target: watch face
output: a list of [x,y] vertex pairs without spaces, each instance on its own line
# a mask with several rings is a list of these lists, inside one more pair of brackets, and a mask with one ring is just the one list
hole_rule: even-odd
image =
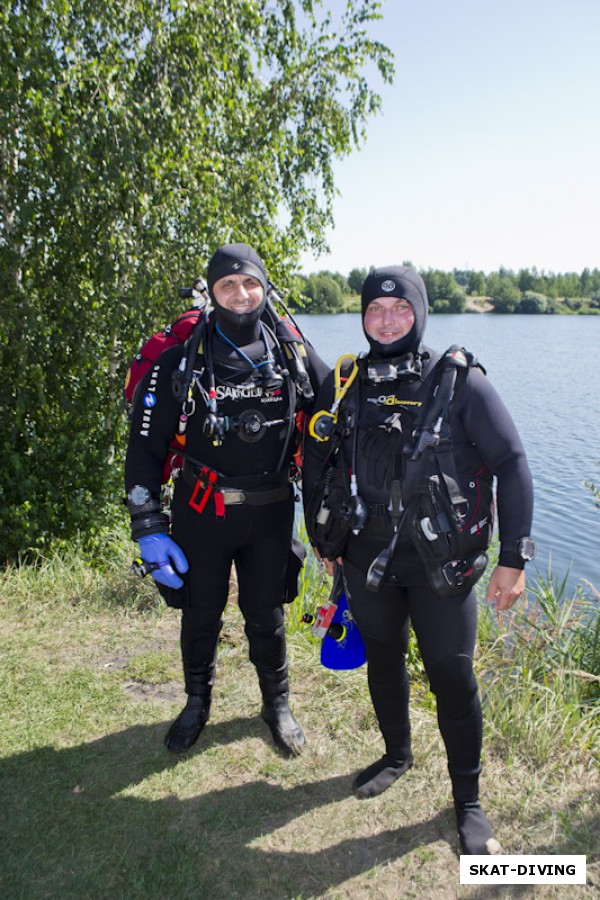
[[129,493],[129,499],[133,506],[140,506],[147,502],[151,499],[151,494],[148,488],[140,485],[135,485]]
[[521,539],[520,544],[519,550],[521,558],[525,561],[529,561],[534,559],[536,554],[536,548],[535,544],[531,538],[526,537],[526,538]]

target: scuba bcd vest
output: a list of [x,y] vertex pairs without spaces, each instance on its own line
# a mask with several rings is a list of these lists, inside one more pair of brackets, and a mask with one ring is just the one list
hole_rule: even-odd
[[[172,394],[183,404],[177,430],[173,436],[163,470],[162,483],[168,482],[174,469],[180,468],[185,457],[186,423],[195,405],[192,394],[195,386],[195,372],[199,359],[206,355],[205,340],[210,302],[207,288],[202,279],[197,278],[192,288],[182,288],[179,292],[181,297],[193,299],[193,306],[172,323],[143,343],[127,371],[124,388],[124,400],[127,413],[131,417],[142,379],[166,349],[182,343],[186,346],[179,366],[172,374]],[[297,398],[312,399],[313,391],[304,361],[306,357],[305,339],[273,285],[269,283],[267,302],[261,318],[261,328],[267,330],[272,342],[280,351],[286,363],[280,375],[265,366],[262,375],[262,383],[269,389],[269,378],[280,383],[287,379],[290,404],[288,435],[281,456],[283,461],[294,435],[294,430],[303,424],[303,413],[296,410]],[[254,416],[246,415],[242,421],[231,426],[246,440],[254,440],[269,423],[257,412]],[[210,397],[207,432],[217,446],[230,424],[217,415],[216,398]],[[277,310],[277,304],[284,308],[286,316],[281,316]]]
[[[382,511],[392,526],[392,537],[388,546],[373,562],[367,575],[367,587],[376,591],[383,585],[389,572],[400,537],[409,537],[422,561],[431,587],[440,597],[463,594],[481,577],[487,563],[486,551],[493,532],[494,509],[491,474],[482,463],[475,449],[461,447],[460,459],[456,460],[449,423],[451,404],[470,367],[479,365],[473,355],[454,345],[440,358],[431,375],[429,391],[413,424],[411,436],[402,449],[401,472],[390,481],[388,507]],[[323,557],[334,558],[343,553],[351,531],[358,534],[364,525],[356,511],[362,509],[353,494],[347,473],[355,468],[355,460],[348,460],[347,438],[357,439],[356,391],[349,391],[338,412],[339,418],[322,471],[307,505],[307,527],[312,540]]]

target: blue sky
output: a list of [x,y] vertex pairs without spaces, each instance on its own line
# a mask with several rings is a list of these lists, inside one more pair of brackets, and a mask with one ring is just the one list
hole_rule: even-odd
[[387,0],[382,7],[384,19],[370,30],[395,53],[396,75],[393,86],[382,86],[376,72],[369,77],[384,99],[381,113],[369,121],[367,139],[361,150],[335,164],[336,182],[341,195],[334,204],[335,228],[327,233],[332,254],[317,259],[305,253],[300,269],[306,274],[325,268],[347,274],[352,268],[411,262],[419,268],[472,268],[490,272],[502,266],[560,272],[600,266],[600,0]]

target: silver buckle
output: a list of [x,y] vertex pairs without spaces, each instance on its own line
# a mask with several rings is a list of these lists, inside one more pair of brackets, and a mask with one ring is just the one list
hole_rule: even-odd
[[245,494],[242,490],[224,487],[224,488],[219,489],[223,496],[224,505],[234,505],[243,503],[245,500]]

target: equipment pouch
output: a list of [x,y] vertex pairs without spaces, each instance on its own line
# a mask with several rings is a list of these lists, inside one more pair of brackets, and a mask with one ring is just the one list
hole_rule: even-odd
[[306,521],[311,541],[322,558],[333,560],[344,553],[351,529],[353,510],[349,486],[343,467],[328,462],[316,483],[306,508]]
[[492,538],[494,515],[494,506],[491,480],[484,467],[474,474],[466,475],[461,472],[459,490],[464,503],[453,504],[444,478],[440,473],[428,476],[413,496],[411,537],[424,566],[431,587],[439,596],[448,597],[466,593],[482,576],[487,563],[486,550]]

